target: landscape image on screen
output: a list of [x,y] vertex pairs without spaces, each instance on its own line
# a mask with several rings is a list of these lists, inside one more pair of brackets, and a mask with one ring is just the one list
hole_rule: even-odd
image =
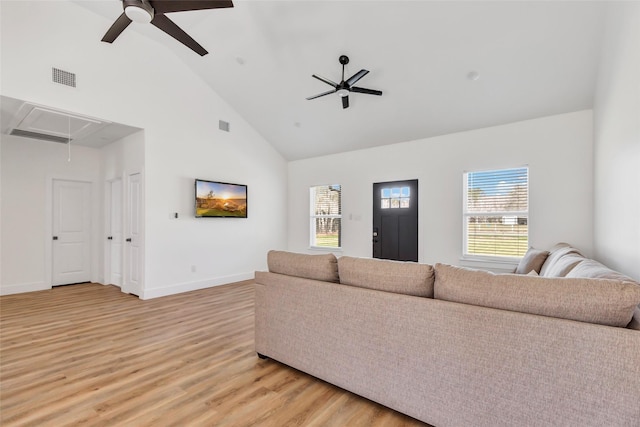
[[247,187],[243,185],[215,182],[200,180],[196,180],[195,184],[196,196],[196,217],[234,217],[247,218]]

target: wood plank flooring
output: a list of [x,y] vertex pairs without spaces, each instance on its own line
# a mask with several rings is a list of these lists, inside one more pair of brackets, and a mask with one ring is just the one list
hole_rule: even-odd
[[254,350],[254,294],[253,283],[249,281],[145,301],[123,293],[117,287],[89,284],[60,287],[51,290],[0,297],[0,423],[3,427],[16,426],[279,426],[426,426],[420,422],[338,388],[274,361],[258,359]]

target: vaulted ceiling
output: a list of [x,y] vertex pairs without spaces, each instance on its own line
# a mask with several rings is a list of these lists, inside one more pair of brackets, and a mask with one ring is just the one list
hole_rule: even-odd
[[[133,24],[110,47],[115,50],[133,37],[148,37],[168,47],[167,53],[179,56],[286,158],[292,160],[406,141],[590,108],[593,100],[606,2],[554,1],[236,1],[235,8],[175,13],[167,15],[210,52],[202,58],[152,26]],[[338,58],[342,53],[351,57],[345,73],[348,77],[363,68],[371,72],[358,82],[358,86],[382,90],[382,97],[351,93],[349,109],[343,109],[338,95],[331,95],[309,101],[304,98],[332,89],[310,75],[317,74],[336,82],[341,80]],[[98,41],[123,10],[120,0],[74,2],[106,18],[104,28],[95,28]]]

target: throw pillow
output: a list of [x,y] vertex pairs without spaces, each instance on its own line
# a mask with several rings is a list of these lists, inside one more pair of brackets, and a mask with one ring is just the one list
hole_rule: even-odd
[[547,251],[541,250],[530,247],[526,253],[520,261],[518,266],[515,272],[517,274],[527,274],[533,271],[540,274],[540,269],[550,253]]
[[432,265],[409,262],[404,262],[366,258],[358,258],[343,256],[338,259],[338,264],[340,283],[348,285],[409,295],[433,298],[434,273]]
[[510,274],[496,274],[486,271],[474,270],[442,264],[435,264],[435,298],[449,301],[507,310],[619,327],[626,327],[630,322],[636,307],[640,302],[640,286],[634,283],[605,279],[573,278],[549,278]]
[[339,282],[337,263],[337,259],[333,253],[326,254],[312,255],[272,250],[268,252],[267,259],[268,268],[270,272],[311,279],[323,281]]

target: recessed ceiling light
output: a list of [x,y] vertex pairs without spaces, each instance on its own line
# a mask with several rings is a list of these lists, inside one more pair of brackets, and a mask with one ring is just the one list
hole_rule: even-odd
[[480,78],[480,74],[476,71],[472,71],[467,74],[467,79],[471,80],[472,81],[476,81]]

